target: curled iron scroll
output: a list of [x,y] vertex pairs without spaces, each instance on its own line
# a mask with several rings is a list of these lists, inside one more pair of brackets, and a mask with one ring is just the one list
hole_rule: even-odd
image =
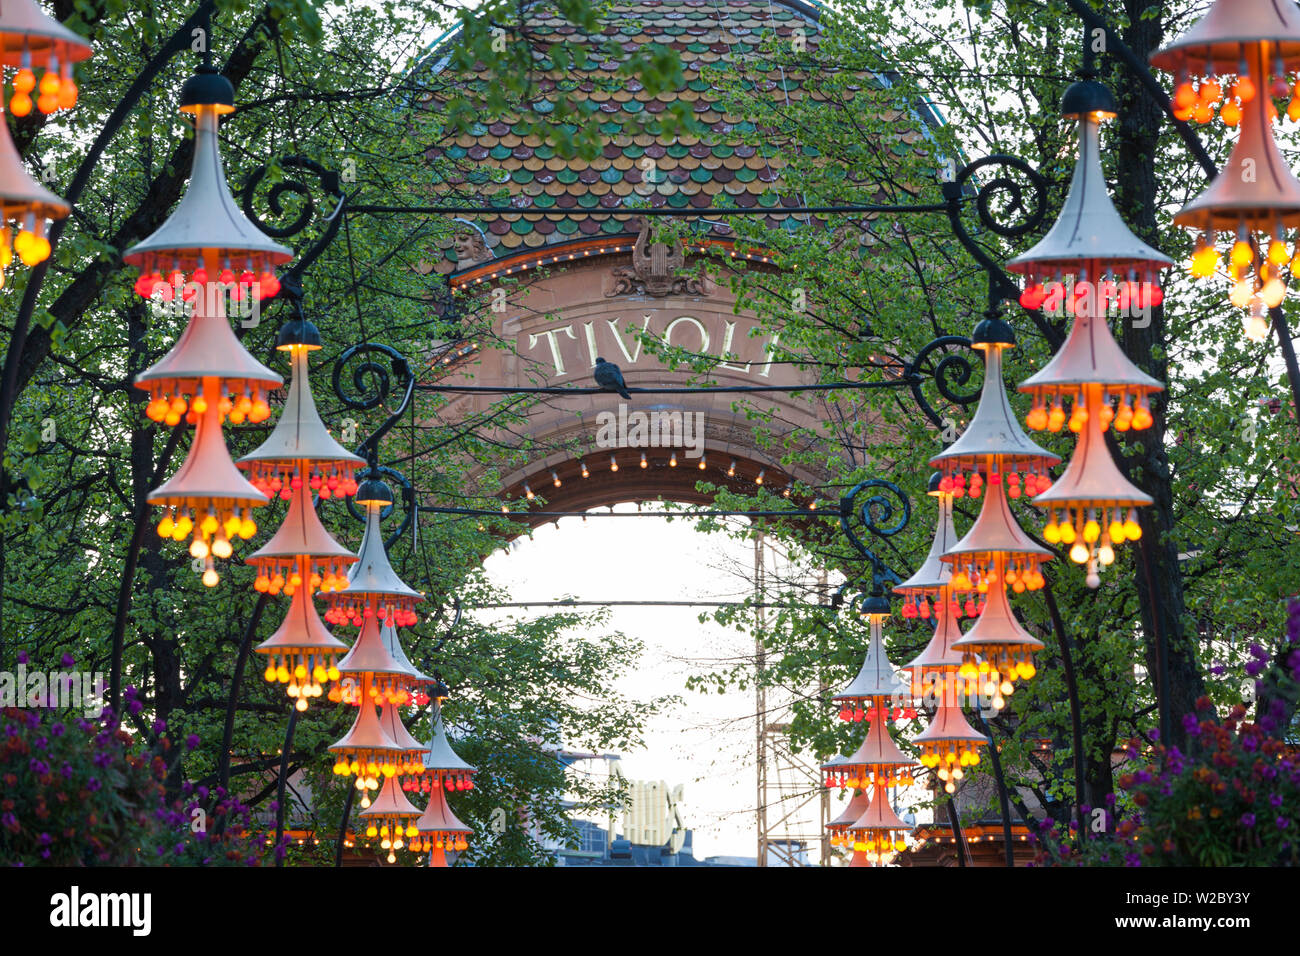
[[[958,171],[954,179],[956,186],[964,191],[970,178],[981,169],[992,166],[1009,167],[1023,174],[1028,181],[1028,186],[1007,174],[1003,173],[979,184],[975,192],[975,206],[978,217],[983,226],[1003,238],[1017,238],[1034,230],[1041,224],[1047,213],[1047,182],[1030,164],[1017,157],[1001,154],[995,154],[975,160]],[[1001,202],[1004,206],[1000,217],[993,207],[994,202]],[[1032,203],[1026,194],[1032,193]]]
[[[894,483],[881,479],[869,479],[857,484],[842,497],[840,503],[840,526],[848,541],[863,558],[871,562],[873,569],[873,585],[880,589],[886,582],[901,583],[902,579],[873,551],[865,546],[859,529],[885,539],[898,534],[907,526],[911,515],[911,502],[907,495]],[[879,489],[874,495],[866,493]]]
[[[922,386],[926,378],[933,380],[935,387],[944,399],[956,405],[968,406],[978,401],[980,394],[979,387],[968,391],[957,391],[971,380],[975,366],[970,360],[970,339],[963,336],[945,335],[936,338],[926,344],[904,368],[904,380],[909,380],[913,397],[925,415],[938,427],[944,427],[944,419],[923,395]],[[944,354],[930,367],[931,355],[951,347],[961,350]]]
[[[241,206],[246,216],[262,231],[279,240],[296,235],[306,229],[316,217],[318,211],[311,187],[299,179],[286,178],[274,184],[267,193],[266,202],[272,217],[282,219],[289,213],[284,199],[288,196],[301,197],[302,206],[297,217],[284,225],[273,225],[263,220],[253,208],[254,195],[270,171],[271,166],[263,164],[252,171],[241,192]],[[342,213],[349,197],[342,191],[339,174],[307,157],[294,155],[282,158],[276,164],[277,168],[303,170],[314,175],[319,181],[321,190],[334,199],[333,209],[325,216],[326,227],[323,233],[310,248],[300,253],[288,273],[301,276],[335,238],[344,219]]]
[[[1006,174],[995,176],[974,189],[974,203],[978,220],[983,227],[1002,238],[1016,238],[1032,231],[1040,225],[1047,213],[1047,182],[1032,166],[1017,157],[996,153],[971,162],[956,173],[952,181],[943,183],[943,194],[948,204],[947,213],[953,233],[967,251],[985,271],[989,279],[989,303],[992,308],[1005,299],[1017,297],[1020,290],[999,265],[967,230],[961,216],[962,201],[971,195],[971,179],[978,171],[987,167],[1004,167],[1018,171],[1029,181],[1028,186]],[[1000,213],[994,207],[995,202],[1002,204]]]
[[[398,378],[402,391],[402,397],[396,408],[391,411],[387,420],[358,446],[357,453],[373,464],[377,457],[378,442],[396,423],[408,408],[414,391],[415,377],[407,359],[395,349],[378,343],[361,343],[345,350],[335,362],[331,380],[334,393],[349,409],[368,410],[386,404],[393,390],[394,377]],[[351,390],[345,388],[344,379],[350,364],[352,365],[350,377]],[[379,355],[388,356],[388,368],[378,359]],[[359,356],[365,356],[361,362],[352,364]]]

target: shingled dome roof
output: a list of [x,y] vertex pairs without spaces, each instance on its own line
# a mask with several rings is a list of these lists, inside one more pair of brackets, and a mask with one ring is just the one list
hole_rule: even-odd
[[[805,4],[759,0],[615,0],[602,18],[604,39],[619,42],[629,53],[641,44],[658,43],[673,48],[682,59],[685,85],[652,97],[634,78],[613,88],[599,80],[613,78],[619,63],[605,60],[596,72],[575,74],[566,82],[599,105],[605,148],[596,160],[564,159],[523,125],[501,121],[479,125],[466,134],[429,150],[443,174],[433,182],[437,195],[486,203],[503,188],[511,194],[511,204],[561,209],[616,208],[630,203],[673,208],[741,207],[764,208],[799,204],[799,197],[781,193],[779,167],[771,151],[742,141],[754,124],[725,112],[708,75],[733,63],[752,73],[762,61],[762,46],[769,37],[791,38],[800,29],[809,50],[817,47],[817,8]],[[565,243],[636,233],[628,217],[507,215],[476,220],[487,246],[472,257],[480,261],[498,260]],[[658,137],[635,129],[676,101],[686,101],[707,131],[703,136]],[[573,40],[579,31],[542,0],[527,8],[528,34],[544,46],[548,41]],[[802,78],[771,67],[758,89],[775,97],[822,98]],[[436,266],[442,273],[466,269],[454,246]],[[543,100],[557,88],[555,77],[542,77],[537,85]],[[798,226],[786,213],[764,217],[770,226]],[[903,136],[897,147],[904,150],[924,136],[918,129]],[[722,223],[708,227],[713,238],[728,238],[730,229]],[[487,82],[481,77],[466,80],[470,87]]]

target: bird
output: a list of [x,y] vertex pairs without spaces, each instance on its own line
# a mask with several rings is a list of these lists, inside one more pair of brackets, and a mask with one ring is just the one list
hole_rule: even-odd
[[623,376],[618,366],[605,360],[601,357],[597,357],[594,368],[594,380],[603,390],[617,393],[623,398],[630,401],[631,397],[627,390]]

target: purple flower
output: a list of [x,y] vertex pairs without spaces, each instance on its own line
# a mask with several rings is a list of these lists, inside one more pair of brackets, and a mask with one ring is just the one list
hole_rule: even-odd
[[1259,660],[1267,660],[1268,654],[1261,645],[1256,642],[1250,644],[1248,649],[1251,656]]
[[1269,796],[1269,803],[1275,808],[1281,806],[1284,798],[1280,793],[1274,793]]
[[102,768],[107,768],[113,761],[112,755],[106,752],[96,753],[93,759],[93,764]]
[[61,769],[61,773],[65,779],[71,779],[74,774],[72,766],[65,761]]
[[61,658],[62,665],[65,667],[72,667],[75,663],[73,656],[65,652]]
[[1290,822],[1288,818],[1282,816],[1278,816],[1275,822],[1278,829],[1283,830],[1289,828]]
[[162,718],[156,718],[152,725],[155,733],[163,733],[166,729],[166,721]]
[[179,856],[183,854],[185,848],[183,842],[177,842],[174,847],[174,855]]
[[1185,714],[1182,721],[1185,732],[1190,736],[1197,736],[1200,732],[1200,728],[1198,718],[1193,714]]
[[200,743],[200,736],[191,732],[186,738],[186,747],[190,750],[196,749]]
[[1247,828],[1253,827],[1256,822],[1255,814],[1247,812],[1240,817],[1240,825]]
[[34,774],[41,776],[49,773],[49,766],[37,758],[32,758],[29,763],[29,767]]
[[42,832],[37,839],[42,846],[49,846],[53,841],[51,836],[46,832]]
[[197,789],[197,793],[201,801],[202,800],[207,800],[209,793],[209,788],[206,786],[199,786]]
[[1142,864],[1139,855],[1135,853],[1127,853],[1125,856],[1125,866],[1130,867],[1138,867]]
[[1245,669],[1246,673],[1251,677],[1258,677],[1264,668],[1263,662],[1256,660],[1252,660],[1246,664]]
[[138,700],[131,700],[128,705],[129,709],[132,714],[138,714],[143,708],[143,704]]
[[45,736],[41,735],[34,738],[33,741],[33,745],[35,749],[43,751],[43,750],[47,749],[49,741]]
[[61,722],[56,722],[51,725],[50,731],[52,736],[57,737],[62,736],[65,731],[65,725]]
[[19,664],[24,664],[28,663],[29,659],[27,652],[24,650],[20,650],[17,655],[17,659]]
[[92,792],[100,790],[102,785],[98,779],[92,776],[87,780],[87,789]]

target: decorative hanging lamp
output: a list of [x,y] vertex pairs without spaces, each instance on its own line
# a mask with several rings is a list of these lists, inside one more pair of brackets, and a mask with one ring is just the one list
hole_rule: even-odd
[[[358,789],[367,791],[363,806],[369,801],[368,791],[377,788],[379,773],[386,777],[414,770],[413,757],[418,752],[394,738],[376,716],[375,707],[409,702],[411,689],[422,677],[405,656],[395,657],[383,635],[384,623],[402,623],[405,606],[398,602],[423,599],[400,580],[389,563],[380,526],[381,509],[394,501],[391,489],[378,476],[377,469],[370,470],[356,492],[356,501],[367,509],[367,520],[357,562],[350,569],[347,587],[324,595],[333,604],[325,619],[333,623],[354,619],[343,615],[343,606],[356,610],[355,621],[362,627],[356,642],[338,666],[339,672],[353,680],[359,711],[352,732],[329,749],[336,753],[335,774],[356,776]],[[336,603],[346,594],[347,604]],[[339,689],[331,688],[331,700]]]
[[[917,573],[893,589],[908,599],[934,594],[934,634],[921,653],[905,666],[912,675],[913,699],[933,707],[933,715],[926,730],[911,741],[920,749],[919,764],[935,771],[949,793],[954,792],[961,768],[979,763],[979,749],[988,739],[970,729],[962,710],[963,700],[976,685],[959,675],[967,656],[953,645],[962,638],[959,620],[960,604],[951,587],[952,563],[943,560],[942,555],[957,546],[952,516],[952,492],[942,491],[938,473],[931,478],[929,493],[938,501],[939,515],[929,557]],[[967,596],[967,617],[977,616],[972,597]],[[977,612],[982,615],[985,606],[983,598]]]
[[424,761],[425,773],[420,780],[419,788],[429,793],[429,803],[423,815],[416,825],[419,832],[418,851],[430,853],[430,866],[448,866],[444,852],[463,850],[468,846],[467,838],[473,831],[452,814],[446,799],[447,793],[473,789],[472,777],[477,771],[455,753],[447,737],[441,711],[441,697],[435,697],[431,720],[431,735]]
[[[852,841],[848,835],[848,827],[853,824],[865,813],[870,801],[866,790],[857,790],[845,809],[839,816],[825,825],[829,833],[829,842],[832,847],[852,847]],[[852,851],[850,867],[869,866],[863,851]]]
[[223,302],[227,295],[238,301],[250,296],[256,300],[274,298],[281,286],[273,270],[292,259],[292,251],[269,238],[246,217],[230,193],[221,158],[218,134],[218,116],[234,112],[234,91],[229,81],[210,65],[204,65],[182,86],[180,111],[194,116],[195,141],[193,169],[189,186],[177,209],[152,235],[128,251],[123,260],[141,270],[134,289],[146,299],[157,295],[167,301],[184,294],[187,282],[212,291],[212,296],[194,295],[195,301],[209,298]]
[[891,862],[896,854],[907,848],[905,835],[914,828],[899,818],[892,807],[887,789],[883,786],[875,786],[866,810],[847,830],[854,854],[862,853],[869,865],[886,865]]
[[[46,14],[34,0],[6,0],[0,7],[0,67],[15,69],[7,111],[18,119],[32,113],[34,92],[38,111],[47,115],[75,105],[78,91],[72,76],[72,65],[88,58],[93,52],[85,40]],[[16,253],[23,265],[34,266],[48,258],[52,247],[45,235],[48,220],[66,218],[72,207],[32,178],[16,149],[6,123],[0,123],[0,288],[4,283],[4,272]],[[38,81],[36,70],[44,71]]]
[[[221,432],[222,423],[263,422],[271,413],[264,393],[282,384],[282,378],[253,359],[236,339],[226,319],[226,295],[240,295],[218,281],[210,281],[205,269],[255,249],[269,261],[286,262],[292,253],[257,230],[235,207],[221,168],[216,129],[217,115],[233,111],[233,87],[210,67],[203,67],[182,88],[180,110],[196,116],[195,160],[188,189],[177,209],[152,236],[128,250],[123,260],[147,271],[165,259],[174,274],[171,285],[159,284],[162,296],[185,295],[194,311],[181,338],[161,361],[136,377],[136,386],[151,393],[146,413],[152,420],[175,426],[183,419],[197,427],[187,460],[173,477],[149,495],[149,502],[170,509],[158,527],[160,535],[181,541],[192,534],[190,554],[206,563],[203,582],[213,587],[219,580],[212,558],[227,556],[234,533],[246,539],[257,531],[250,511],[269,500],[239,474],[231,460]],[[187,264],[197,286],[182,292]],[[137,282],[137,292],[154,295],[153,276],[146,291]]]
[[1268,309],[1279,305],[1287,292],[1286,279],[1300,269],[1300,246],[1287,247],[1300,220],[1300,184],[1276,145],[1271,124],[1278,118],[1274,98],[1291,97],[1285,112],[1293,121],[1300,117],[1300,13],[1294,3],[1271,0],[1218,0],[1189,31],[1151,56],[1153,66],[1176,75],[1175,116],[1209,122],[1217,104],[1224,123],[1240,131],[1226,165],[1210,186],[1175,215],[1174,222],[1199,234],[1189,269],[1196,278],[1213,276],[1221,263],[1217,243],[1221,239],[1230,246],[1226,266],[1232,304],[1247,310],[1244,329],[1251,340],[1262,341],[1269,331]]
[[396,783],[395,778],[389,777],[385,782],[379,796],[359,814],[366,823],[365,836],[370,839],[378,839],[382,849],[387,850],[387,863],[396,863],[396,852],[409,844],[412,852],[419,852],[413,842],[419,834],[415,821],[422,812],[411,803]]
[[903,596],[902,616],[906,619],[937,620],[940,611],[945,607],[949,609],[953,620],[959,620],[962,616],[975,617],[980,608],[968,594],[964,604],[951,585],[952,565],[942,560],[943,554],[955,545],[958,539],[953,522],[953,495],[949,481],[947,491],[941,489],[943,474],[937,471],[931,477],[926,494],[936,499],[938,510],[935,534],[925,561],[911,577],[893,588],[894,593]]
[[366,508],[366,528],[356,564],[349,570],[348,585],[325,596],[331,606],[324,618],[332,624],[360,626],[367,620],[390,621],[397,626],[413,625],[418,618],[413,608],[415,603],[423,600],[423,595],[407,586],[391,568],[379,527],[381,509],[394,501],[391,490],[379,477],[378,471],[372,469],[359,487],[355,497],[356,503]]
[[277,495],[290,501],[285,519],[272,539],[246,560],[258,570],[254,589],[274,595],[284,593],[292,598],[290,612],[279,631],[256,649],[269,656],[265,679],[282,683],[300,711],[306,709],[310,698],[321,695],[324,683],[340,679],[335,657],[348,648],[330,634],[319,618],[312,599],[315,592],[329,593],[347,586],[346,568],[358,558],[330,536],[315,511],[313,492],[327,499],[334,493],[346,495],[352,469],[365,462],[336,443],[327,433],[315,407],[308,376],[308,353],[321,347],[320,335],[314,324],[298,316],[281,327],[276,348],[291,353],[292,379],[283,412],[267,441],[236,464],[254,475],[251,484],[269,498]]
[[[914,575],[894,588],[894,592],[904,596],[904,607],[912,609],[911,617],[933,617],[934,633],[925,648],[904,667],[911,675],[911,690],[914,704],[929,699],[935,706],[957,706],[964,689],[956,676],[965,656],[951,645],[962,636],[959,621],[963,611],[960,595],[954,593],[951,586],[952,564],[943,560],[942,555],[957,545],[952,513],[953,494],[940,490],[940,472],[931,476],[928,494],[936,499],[939,513],[935,533],[927,559]],[[977,606],[971,592],[965,596],[965,615],[974,618],[983,608],[983,603]],[[933,614],[928,614],[931,597],[933,601]]]
[[984,595],[984,608],[972,630],[950,646],[966,655],[963,672],[975,667],[1000,692],[993,696],[993,706],[1001,707],[1015,680],[1031,677],[1035,671],[1029,656],[1044,646],[1021,628],[1010,614],[1005,591],[1009,584],[1017,592],[1040,589],[1045,582],[1039,565],[1054,556],[1023,533],[1008,503],[1024,494],[1040,494],[1052,487],[1047,469],[1061,459],[1033,443],[1022,431],[1011,409],[1002,380],[1002,351],[1015,345],[1014,333],[1005,321],[990,315],[976,325],[971,346],[985,353],[985,378],[980,403],[970,424],[956,442],[929,462],[944,472],[938,488],[957,496],[984,497],[981,512],[970,531],[941,557],[954,566],[949,586],[959,592],[974,590]]
[[358,487],[354,474],[365,465],[365,460],[344,448],[329,434],[315,405],[309,377],[309,354],[322,348],[320,333],[313,323],[302,317],[294,317],[282,327],[277,340],[277,349],[289,352],[292,378],[281,416],[270,436],[257,450],[239,460],[238,465],[249,473],[250,483],[268,497],[290,499],[294,491],[304,487],[324,500],[354,495]]
[[943,703],[937,709],[928,727],[912,741],[921,748],[920,764],[935,771],[948,793],[954,793],[957,782],[964,777],[964,768],[977,765],[980,760],[980,748],[988,744],[990,739],[971,728],[960,706]]
[[916,716],[905,703],[910,696],[907,682],[899,676],[888,660],[883,643],[883,619],[888,613],[888,603],[880,597],[870,608],[884,607],[884,613],[871,610],[864,603],[864,613],[868,620],[869,642],[864,662],[857,676],[844,690],[832,697],[833,702],[841,704],[839,719],[855,722],[872,719],[871,714],[878,710],[888,719],[910,718]]
[[[853,755],[838,757],[822,766],[827,786],[863,790],[874,787],[878,793],[887,788],[910,784],[916,761],[901,752],[886,729],[886,724],[891,715],[890,703],[910,698],[908,685],[889,663],[883,644],[883,622],[890,612],[888,600],[881,593],[864,597],[862,613],[868,621],[870,637],[867,653],[860,672],[847,688],[832,699],[860,710],[866,704],[865,713],[870,725],[866,739]],[[914,716],[909,707],[907,716]]]
[[353,726],[344,737],[330,746],[329,750],[337,755],[332,770],[335,775],[354,777],[356,789],[362,792],[362,808],[371,805],[371,792],[379,788],[380,778],[390,778],[396,774],[403,749],[386,731],[379,720],[369,681],[363,676],[360,685],[360,697],[358,711]]
[[1062,106],[1063,116],[1076,120],[1079,128],[1079,154],[1065,207],[1046,237],[1026,253],[1007,262],[1008,270],[1025,273],[1033,284],[1051,275],[1074,319],[1068,338],[1049,364],[1018,387],[1034,398],[1025,422],[1033,429],[1059,431],[1066,424],[1080,439],[1065,473],[1033,503],[1050,510],[1044,537],[1049,543],[1069,546],[1071,560],[1086,565],[1088,586],[1099,586],[1098,568],[1114,562],[1114,546],[1141,536],[1135,509],[1153,501],[1121,475],[1106,446],[1104,432],[1112,425],[1119,432],[1144,429],[1153,422],[1147,398],[1164,387],[1133,364],[1114,341],[1105,316],[1117,289],[1145,307],[1159,303],[1158,270],[1173,261],[1137,238],[1118,215],[1105,188],[1099,157],[1100,120],[1115,116],[1116,108],[1108,88],[1087,78],[1067,89]]

